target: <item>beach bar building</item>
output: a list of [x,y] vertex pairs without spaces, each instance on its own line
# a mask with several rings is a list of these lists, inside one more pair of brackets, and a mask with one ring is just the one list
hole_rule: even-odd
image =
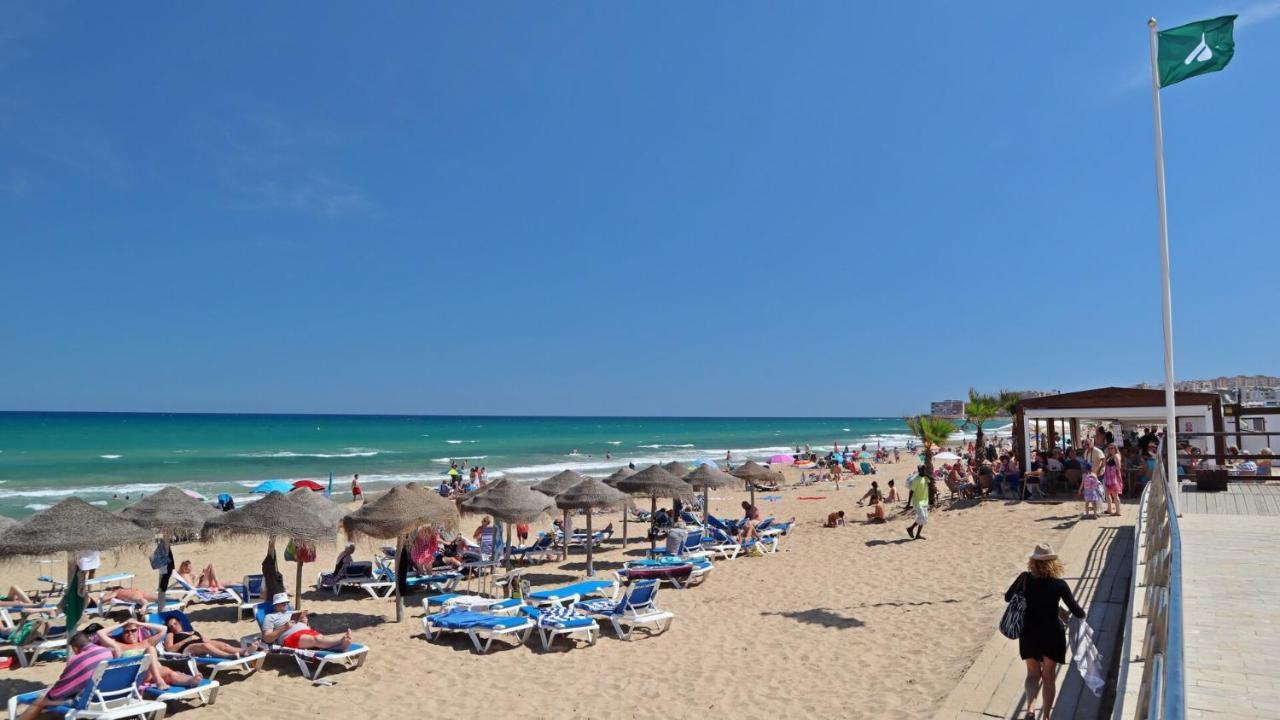
[[[1108,429],[1130,429],[1165,426],[1165,391],[1158,389],[1107,387],[1020,400],[1015,407],[1013,429],[1014,452],[1029,468],[1033,451],[1061,445],[1064,438],[1069,437],[1074,445],[1079,444],[1081,426],[1102,426]],[[1223,406],[1219,394],[1178,391],[1175,395],[1175,413],[1178,433],[1188,434],[1184,438],[1206,455],[1214,456],[1220,465],[1223,461],[1223,449],[1217,437],[1206,434],[1224,432]],[[1113,432],[1118,440],[1121,432]]]

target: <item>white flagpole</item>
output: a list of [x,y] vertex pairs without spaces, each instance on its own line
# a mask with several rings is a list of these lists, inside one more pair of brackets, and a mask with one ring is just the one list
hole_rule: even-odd
[[1158,208],[1161,264],[1163,284],[1162,308],[1164,344],[1166,431],[1165,437],[1168,485],[1176,513],[1180,515],[1180,484],[1177,472],[1177,428],[1176,424],[1170,269],[1166,203],[1166,198],[1159,76],[1157,56],[1158,40],[1156,30],[1157,20],[1153,17],[1148,20],[1149,29],[1155,140],[1156,185]]

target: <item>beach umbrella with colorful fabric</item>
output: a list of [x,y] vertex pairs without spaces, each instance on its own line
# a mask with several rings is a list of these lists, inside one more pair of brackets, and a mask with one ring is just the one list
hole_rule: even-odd
[[770,457],[769,462],[771,464],[793,464],[795,460],[794,456],[783,454],[776,454]]
[[27,556],[41,557],[60,552],[67,552],[67,595],[75,594],[77,599],[67,599],[67,636],[73,635],[80,618],[75,612],[77,601],[82,612],[84,587],[79,578],[75,554],[85,551],[114,550],[125,547],[143,547],[155,537],[152,531],[107,511],[90,505],[81,499],[73,497],[65,499],[48,509],[38,512],[25,521],[0,533],[0,557]]
[[656,508],[656,501],[658,497],[668,498],[689,499],[693,498],[693,488],[678,477],[671,474],[661,466],[654,464],[627,478],[619,480],[615,485],[617,489],[632,495],[647,496],[651,499],[651,529],[650,533],[651,549],[656,546],[656,535],[654,531]]
[[250,493],[263,494],[268,494],[274,492],[279,492],[283,494],[290,492],[294,487],[291,483],[278,479],[265,480],[261,482],[252,489]]
[[555,505],[564,510],[586,510],[586,552],[587,576],[594,576],[593,557],[593,548],[594,544],[592,522],[593,510],[612,510],[620,508],[626,510],[631,504],[631,498],[625,493],[609,486],[597,479],[588,478],[555,497]]
[[[393,487],[359,509],[343,518],[342,525],[349,538],[353,539],[361,535],[383,539],[396,538],[396,558],[398,563],[407,536],[425,525],[456,533],[460,524],[458,509],[452,502],[443,498],[436,492],[411,482]],[[404,607],[400,584],[398,580],[395,585],[396,605],[396,622],[403,620]]]
[[703,491],[703,522],[707,521],[709,513],[709,489],[714,488],[728,487],[736,484],[738,480],[729,474],[725,473],[710,465],[701,465],[691,472],[685,475],[682,479],[694,489]]
[[307,479],[303,479],[292,482],[292,490],[303,489],[314,492],[325,490],[324,486],[313,480]]
[[219,514],[213,507],[191,497],[184,490],[169,486],[143,498],[119,511],[119,515],[140,526],[159,534],[159,542],[168,558],[168,563],[159,575],[157,608],[164,608],[168,582],[173,569],[173,559],[169,544],[175,535],[194,535],[200,532],[205,522]]

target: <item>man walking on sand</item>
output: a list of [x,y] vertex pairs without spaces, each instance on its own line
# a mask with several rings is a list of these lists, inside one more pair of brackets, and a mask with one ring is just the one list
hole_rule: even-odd
[[910,481],[909,485],[910,505],[915,509],[916,519],[907,529],[908,535],[914,539],[925,539],[922,534],[923,529],[928,521],[929,493],[929,484],[926,475],[926,468],[922,465]]

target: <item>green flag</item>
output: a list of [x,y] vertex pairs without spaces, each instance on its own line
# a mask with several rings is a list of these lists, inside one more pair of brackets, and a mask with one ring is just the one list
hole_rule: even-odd
[[1234,54],[1233,25],[1236,15],[1228,15],[1213,19],[1195,22],[1158,32],[1158,56],[1157,60],[1160,86],[1164,87],[1204,73],[1219,71],[1226,67]]

